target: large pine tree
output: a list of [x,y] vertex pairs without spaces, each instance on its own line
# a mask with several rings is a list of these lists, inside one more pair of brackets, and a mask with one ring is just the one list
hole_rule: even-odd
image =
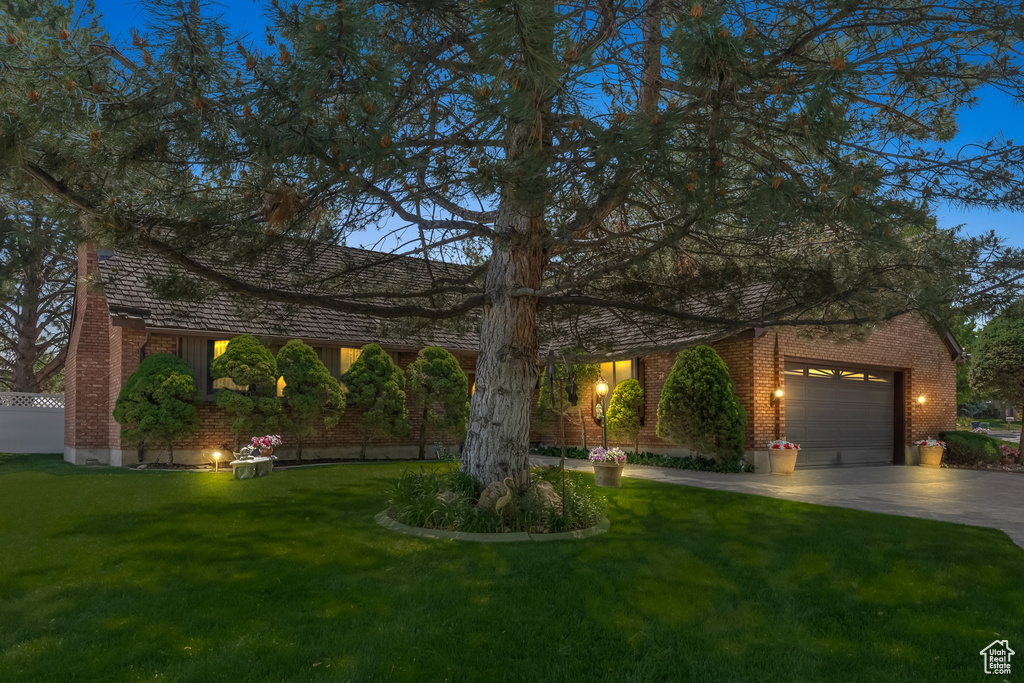
[[[374,2],[353,0],[271,3],[265,45],[237,38],[199,0],[151,2],[147,28],[128,45],[82,44],[80,26],[57,27],[60,12],[41,0],[14,0],[0,27],[0,64],[11,77],[1,80],[0,164],[86,213],[95,236],[118,249],[156,251],[195,276],[166,283],[167,294],[199,296],[216,287],[273,300],[434,324],[472,319],[481,333],[464,466],[482,480],[526,480],[529,418],[542,339],[562,348],[613,339],[596,313],[609,310],[637,325],[707,337],[757,325],[837,326],[881,321],[907,311],[938,309],[951,301],[970,309],[999,290],[987,277],[1015,278],[1020,264],[991,238],[971,239],[935,227],[934,211],[939,201],[966,207],[1021,208],[1022,148],[1006,140],[982,141],[973,149],[945,148],[956,132],[956,114],[988,85],[1021,99],[1022,7],[1002,0],[895,0],[620,1],[472,0]],[[377,225],[408,229],[398,252],[435,260],[420,280],[373,277],[392,254],[308,270],[294,261]],[[270,287],[247,266],[290,244],[291,280]]]

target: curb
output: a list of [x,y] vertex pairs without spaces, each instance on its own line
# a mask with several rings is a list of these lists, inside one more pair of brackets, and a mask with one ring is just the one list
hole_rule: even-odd
[[482,533],[460,532],[409,526],[399,522],[390,517],[385,510],[374,516],[375,521],[384,528],[407,535],[424,538],[463,541],[483,543],[530,542],[540,542],[584,539],[604,533],[611,527],[608,518],[603,516],[596,526],[585,529],[549,534],[530,534],[526,532],[500,533]]

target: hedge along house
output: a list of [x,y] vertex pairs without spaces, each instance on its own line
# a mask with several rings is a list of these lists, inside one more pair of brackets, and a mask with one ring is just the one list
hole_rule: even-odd
[[[140,453],[120,440],[120,426],[110,416],[121,386],[146,355],[162,352],[178,355],[193,368],[203,399],[200,433],[175,447],[175,463],[210,462],[213,451],[229,448],[236,442],[222,411],[213,404],[214,392],[229,380],[212,381],[208,364],[237,334],[252,334],[266,341],[274,352],[289,339],[300,338],[315,348],[334,377],[340,377],[366,343],[380,343],[404,369],[427,343],[445,347],[457,356],[472,385],[478,339],[472,319],[464,321],[461,331],[390,332],[372,317],[303,306],[287,306],[217,294],[197,304],[161,300],[151,294],[146,275],[174,273],[167,264],[153,257],[143,263],[85,246],[79,252],[79,279],[67,364],[65,459],[76,464],[95,462],[120,466],[139,463]],[[826,338],[811,339],[793,329],[757,329],[709,340],[726,362],[748,416],[745,447],[748,459],[760,465],[770,440],[786,437],[803,445],[799,465],[916,464],[915,441],[955,427],[955,366],[963,353],[951,336],[942,334],[918,314],[908,314],[874,330],[865,341],[840,343]],[[642,449],[670,453],[685,453],[655,436],[657,407],[662,385],[675,360],[675,352],[650,349],[678,349],[708,340],[666,328],[654,339],[623,316],[603,311],[588,321],[614,333],[618,350],[603,360],[602,373],[612,390],[623,379],[636,378],[643,384],[646,398],[639,442]],[[355,457],[359,452],[358,410],[349,405],[340,424],[304,441],[304,459]],[[582,423],[575,412],[565,422],[565,441],[570,444],[599,443],[602,431],[595,417],[594,387],[581,387]],[[413,441],[377,440],[368,451],[368,457],[414,457],[418,448]],[[391,263],[386,277],[415,279],[426,262],[405,257]],[[340,247],[326,250],[324,258],[358,259],[372,252]],[[531,440],[545,444],[557,443],[558,425],[534,433]],[[418,433],[418,414],[409,404],[414,434]],[[166,459],[166,454],[146,451],[145,460]],[[284,435],[286,455],[292,442]]]
[[[279,305],[218,294],[198,304],[163,300],[151,295],[146,276],[174,273],[168,264],[153,256],[142,262],[84,245],[78,254],[78,279],[66,369],[65,460],[77,464],[96,463],[124,466],[156,461],[167,462],[167,453],[157,450],[141,451],[120,439],[120,426],[111,416],[120,388],[145,356],[168,352],[185,360],[194,372],[202,399],[199,434],[174,445],[174,462],[182,464],[212,463],[215,450],[227,453],[238,444],[238,437],[230,431],[225,412],[213,403],[219,388],[234,388],[230,379],[212,380],[209,361],[224,351],[230,338],[250,333],[265,342],[274,354],[290,339],[301,339],[314,348],[332,375],[338,379],[350,367],[366,343],[379,343],[404,370],[414,360],[419,349],[429,344],[445,347],[456,356],[472,384],[477,342],[475,334],[435,332],[428,337],[382,337],[380,322],[368,316],[348,315],[317,308]],[[358,409],[348,406],[338,425],[329,429],[321,425],[318,436],[303,438],[303,459],[358,457],[361,440]],[[378,437],[367,450],[367,457],[416,458],[419,443]],[[400,265],[403,277],[415,278],[423,262],[406,258]],[[326,255],[359,258],[362,250],[339,248]],[[414,435],[418,435],[420,414],[408,404]],[[279,451],[288,456],[295,440],[283,433],[284,445]],[[439,436],[428,432],[431,443]]]

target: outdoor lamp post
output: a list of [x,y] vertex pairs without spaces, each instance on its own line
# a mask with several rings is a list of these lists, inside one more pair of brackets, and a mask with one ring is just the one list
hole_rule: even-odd
[[596,394],[600,401],[601,411],[600,420],[602,428],[602,447],[607,450],[607,428],[606,423],[607,401],[608,391],[609,387],[607,381],[602,377],[597,381],[596,388]]
[[213,455],[215,462],[215,473],[219,471],[219,460],[222,454],[218,451],[214,451]]

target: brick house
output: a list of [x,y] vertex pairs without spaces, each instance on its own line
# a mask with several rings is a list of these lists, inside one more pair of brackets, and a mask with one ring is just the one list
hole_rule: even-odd
[[[389,335],[374,318],[319,309],[237,300],[223,293],[194,306],[165,301],[150,295],[145,274],[168,268],[156,260],[144,264],[86,245],[79,252],[79,276],[66,369],[65,460],[79,465],[89,462],[126,466],[167,456],[154,450],[141,453],[120,440],[120,427],[110,416],[121,386],[146,355],[163,352],[180,356],[194,369],[203,399],[199,434],[175,446],[175,463],[210,462],[213,451],[229,449],[237,441],[212,398],[221,384],[209,377],[209,363],[234,335],[249,333],[266,340],[274,352],[289,339],[301,338],[315,348],[333,375],[340,378],[365,343],[380,343],[404,369],[425,344],[444,346],[456,356],[472,382],[477,344],[475,330]],[[951,336],[940,333],[920,315],[910,313],[874,330],[865,341],[841,343],[826,339],[810,339],[791,329],[756,329],[718,339],[712,344],[727,364],[748,417],[746,447],[748,459],[760,461],[769,441],[785,436],[803,445],[801,466],[881,463],[916,464],[914,441],[954,427],[956,412],[955,366],[963,353]],[[646,392],[645,418],[640,437],[641,448],[674,454],[679,450],[655,436],[656,411],[662,384],[674,361],[675,351],[644,353],[639,343],[602,363],[602,374],[611,386],[627,378],[639,378]],[[339,424],[304,442],[305,459],[353,457],[359,452],[358,410],[350,406]],[[600,443],[600,427],[594,416],[594,387],[580,387],[582,421],[578,415],[565,422],[565,437],[568,444]],[[415,457],[416,447],[412,442],[377,441],[368,451],[368,457]],[[533,432],[533,442],[555,443],[557,429]],[[424,262],[411,259],[402,264],[403,276],[414,277]],[[338,247],[334,252],[356,258],[364,251]],[[696,342],[677,338],[674,349]],[[415,429],[418,415],[409,406]],[[284,454],[291,444],[285,434]]]

